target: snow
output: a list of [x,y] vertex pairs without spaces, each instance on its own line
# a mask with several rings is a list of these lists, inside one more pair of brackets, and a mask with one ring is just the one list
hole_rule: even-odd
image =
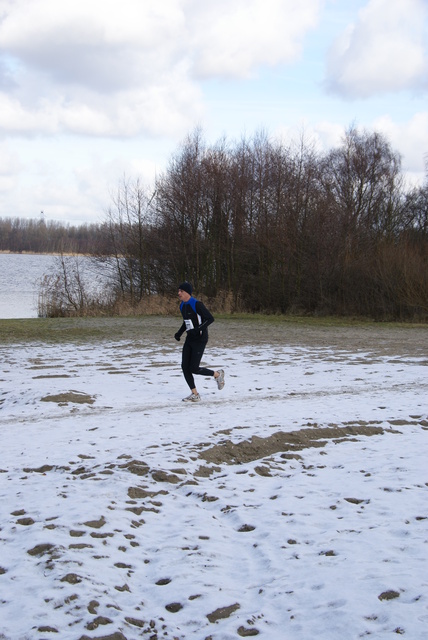
[[[392,353],[324,345],[270,344],[224,347],[209,343],[203,364],[226,369],[226,386],[220,392],[212,379],[198,378],[202,403],[189,405],[180,401],[188,393],[180,368],[180,345],[172,341],[158,349],[142,338],[140,342],[128,341],[84,343],[0,345],[0,614],[0,638],[10,640],[104,638],[133,640],[140,637],[226,640],[254,636],[274,640],[344,640],[370,636],[380,639],[401,636],[416,640],[428,637],[428,573],[427,360],[422,354]],[[275,441],[298,434],[303,438],[275,449]]]

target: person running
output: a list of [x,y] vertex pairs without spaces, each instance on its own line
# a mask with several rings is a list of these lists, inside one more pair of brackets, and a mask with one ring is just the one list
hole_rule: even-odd
[[197,390],[194,379],[194,375],[212,376],[216,381],[218,389],[223,389],[226,380],[223,369],[216,371],[199,366],[208,340],[208,326],[214,322],[214,318],[202,302],[192,296],[192,285],[187,281],[180,284],[178,288],[178,296],[180,300],[180,310],[183,317],[183,322],[179,330],[173,335],[178,342],[185,331],[186,339],[182,351],[182,370],[186,381],[192,393],[182,400],[188,402],[199,402],[201,398]]

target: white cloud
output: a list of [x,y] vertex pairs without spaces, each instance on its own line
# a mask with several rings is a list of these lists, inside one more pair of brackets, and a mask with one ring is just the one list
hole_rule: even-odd
[[220,0],[202,5],[199,0],[192,0],[193,11],[188,13],[195,71],[200,77],[225,76],[237,78],[246,78],[261,65],[275,65],[279,63],[291,63],[300,53],[303,39],[307,32],[317,25],[320,0],[307,0],[303,2],[296,2],[288,0]]
[[67,171],[56,173],[55,168],[51,161],[47,160],[39,163],[31,163],[23,180],[11,175],[4,178],[0,175],[0,208],[4,215],[11,217],[36,218],[43,209],[47,220],[55,220],[77,224],[90,221],[95,222],[102,219],[108,203],[108,193],[107,184],[108,166],[102,163],[96,168],[87,167],[75,171],[74,175]]
[[331,49],[328,62],[326,86],[332,91],[349,98],[364,98],[377,94],[405,89],[428,90],[428,54],[427,50],[428,28],[428,8],[426,0],[370,0],[364,9],[360,11],[357,22],[349,26]]
[[53,134],[64,131],[89,135],[134,135],[142,133],[170,135],[173,130],[181,136],[203,113],[198,80],[209,77],[246,77],[260,66],[292,62],[299,53],[304,36],[315,25],[322,0],[307,0],[304,4],[291,0],[221,0],[201,3],[197,0],[52,0],[17,0],[5,6],[0,23],[0,131]]
[[95,95],[85,100],[85,95],[76,94],[76,98],[67,101],[64,97],[53,95],[49,98],[40,99],[34,106],[23,104],[19,99],[0,92],[0,130],[4,133],[30,135],[38,133],[48,135],[66,132],[81,135],[114,137],[119,136],[133,136],[145,131],[153,135],[172,135],[189,127],[194,118],[202,113],[200,94],[196,86],[186,81],[181,82],[177,79],[169,85],[158,86],[154,83],[145,90],[124,92],[113,96],[106,96],[103,101]]
[[7,146],[3,145],[0,148],[0,176],[4,177],[7,176],[12,176],[18,173],[22,169],[23,165],[15,152],[11,151]]
[[[16,153],[8,148],[5,144],[0,147],[0,204],[4,201],[8,199],[17,187],[19,177],[23,169],[23,164]],[[7,211],[8,207],[4,210]]]
[[146,154],[147,141],[142,147],[137,141],[132,144],[118,140],[110,141],[99,138],[84,147],[73,136],[66,135],[40,139],[35,147],[34,140],[20,138],[15,148],[10,144],[0,144],[0,217],[37,218],[42,209],[47,220],[56,220],[76,224],[101,221],[112,202],[111,197],[123,177],[134,179],[137,175],[149,190],[153,187],[155,174],[164,168],[160,161],[165,157],[163,152],[156,161],[156,151],[160,145],[153,140],[151,152]]
[[341,124],[327,121],[322,121],[314,124],[312,134],[317,143],[317,147],[324,152],[328,151],[333,148],[341,146],[345,132],[345,128]]
[[140,82],[154,77],[166,63],[170,63],[183,19],[176,0],[163,0],[161,4],[155,0],[146,0],[142,3],[137,0],[60,0],[18,0],[0,27],[0,46],[29,70],[40,73],[59,84],[84,87],[97,92],[122,90],[131,88]]
[[[377,118],[364,127],[369,131],[374,131],[384,134],[392,149],[400,154],[402,158],[402,168],[403,174],[411,183],[422,184],[426,178],[426,168],[428,161],[428,111],[415,113],[412,118],[403,122],[394,121],[388,114]],[[275,136],[286,144],[298,140],[303,135],[307,143],[313,142],[318,150],[322,153],[326,152],[341,145],[349,125],[345,125],[332,121],[324,120],[309,122],[302,121],[300,128],[290,127],[285,127],[275,131]]]
[[[420,184],[424,182],[426,174],[426,163],[428,159],[428,111],[417,113],[407,121],[401,122],[394,121],[389,115],[384,115],[375,119],[365,127],[369,131],[374,131],[384,134],[392,149],[400,154],[402,158],[402,167],[403,175],[408,178],[411,183]],[[347,128],[337,123],[323,121],[313,125],[313,135],[324,152],[341,144]]]
[[[369,131],[374,131],[384,134],[392,149],[400,154],[402,158],[402,170],[404,175],[410,178],[412,182],[422,184],[425,177],[425,163],[428,159],[428,111],[417,113],[407,121],[401,122],[394,121],[389,115],[384,115],[375,119],[364,127]],[[313,124],[313,134],[320,146],[324,150],[340,146],[348,127],[332,122],[324,121]]]
[[386,115],[379,118],[372,124],[375,130],[383,132],[391,143],[392,147],[400,152],[403,157],[403,169],[417,181],[422,182],[425,175],[425,163],[428,159],[428,111],[416,113],[409,121],[402,123],[394,122],[391,117]]

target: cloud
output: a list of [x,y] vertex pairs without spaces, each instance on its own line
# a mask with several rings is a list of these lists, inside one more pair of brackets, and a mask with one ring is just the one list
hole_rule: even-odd
[[188,12],[194,71],[198,77],[212,77],[218,76],[238,78],[246,78],[262,65],[272,66],[281,63],[289,63],[295,60],[300,53],[304,36],[317,25],[320,6],[319,0],[308,0],[298,3],[288,0],[220,0],[202,5],[201,0],[192,0],[192,11]]
[[204,78],[246,78],[261,66],[292,62],[299,54],[304,36],[316,23],[321,0],[307,0],[304,4],[291,0],[220,0],[202,3],[198,0],[55,0],[16,0],[5,4],[0,15],[0,131],[7,132],[54,134],[68,132],[90,135],[122,136],[139,134],[170,135],[173,130],[180,135],[201,118],[204,111],[199,83]]
[[41,97],[32,105],[15,97],[0,92],[0,132],[12,134],[33,135],[37,134],[54,135],[64,132],[87,136],[128,137],[144,132],[154,135],[171,135],[190,126],[189,113],[193,116],[202,112],[200,93],[195,85],[177,77],[167,85],[157,85],[153,83],[144,89],[105,96],[103,100],[97,95],[85,95],[85,92],[77,92],[69,99],[55,91],[45,97]]
[[22,165],[16,154],[10,151],[4,146],[0,147],[0,203],[3,197],[10,194],[16,188],[18,177],[22,169]]
[[7,176],[13,176],[21,171],[23,167],[22,163],[16,153],[8,149],[6,145],[2,145],[0,148],[0,176],[4,177]]
[[108,180],[113,183],[118,174],[113,175],[114,170],[119,170],[120,165],[114,166],[110,163],[97,159],[97,165],[81,164],[72,171],[65,167],[59,173],[52,157],[37,161],[33,159],[26,162],[25,172],[20,171],[15,157],[15,171],[2,172],[2,160],[9,159],[0,155],[0,208],[4,216],[11,217],[36,218],[43,209],[47,220],[61,220],[79,224],[84,222],[101,220],[109,203]]
[[16,58],[26,70],[39,73],[59,85],[71,87],[77,86],[98,92],[107,92],[125,90],[157,75],[171,60],[180,27],[184,19],[177,0],[145,0],[143,4],[138,0],[60,0],[17,0],[0,26],[0,47]]
[[416,113],[410,120],[404,123],[400,124],[393,122],[390,116],[383,116],[377,119],[373,124],[373,128],[384,133],[391,142],[393,148],[398,149],[405,159],[405,166],[403,167],[406,172],[414,175],[421,182],[425,174],[424,167],[425,163],[428,159],[427,153],[428,147],[428,111]]
[[[428,111],[422,111],[414,114],[408,121],[396,122],[388,115],[383,115],[364,125],[366,131],[374,131],[384,134],[392,149],[400,154],[402,158],[402,170],[404,175],[411,183],[419,185],[424,183],[427,173],[426,169],[428,161]],[[303,135],[306,143],[313,143],[316,149],[323,153],[341,146],[349,125],[344,125],[338,122],[323,120],[309,122],[302,119],[300,127],[283,127],[274,131],[274,136],[286,145],[299,140]],[[358,122],[355,126],[360,129]]]
[[[402,173],[411,183],[422,184],[426,177],[426,169],[428,142],[428,111],[415,113],[408,121],[396,122],[388,115],[381,116],[363,126],[369,131],[374,131],[384,134],[392,149],[400,154],[402,158]],[[347,128],[340,124],[326,121],[321,121],[313,124],[313,129],[309,131],[317,142],[321,150],[325,151],[341,145]]]
[[366,98],[377,94],[408,89],[426,92],[428,88],[428,7],[425,0],[370,0],[360,12],[357,22],[349,26],[330,50],[327,68],[326,86],[332,92],[347,98]]

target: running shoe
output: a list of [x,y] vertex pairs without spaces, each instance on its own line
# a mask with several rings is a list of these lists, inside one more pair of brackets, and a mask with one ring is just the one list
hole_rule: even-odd
[[199,402],[201,399],[200,395],[198,394],[191,393],[190,395],[182,399],[182,401],[187,402]]
[[219,375],[216,379],[217,385],[219,390],[223,389],[223,388],[225,384],[225,377],[224,370],[221,369],[218,371]]

